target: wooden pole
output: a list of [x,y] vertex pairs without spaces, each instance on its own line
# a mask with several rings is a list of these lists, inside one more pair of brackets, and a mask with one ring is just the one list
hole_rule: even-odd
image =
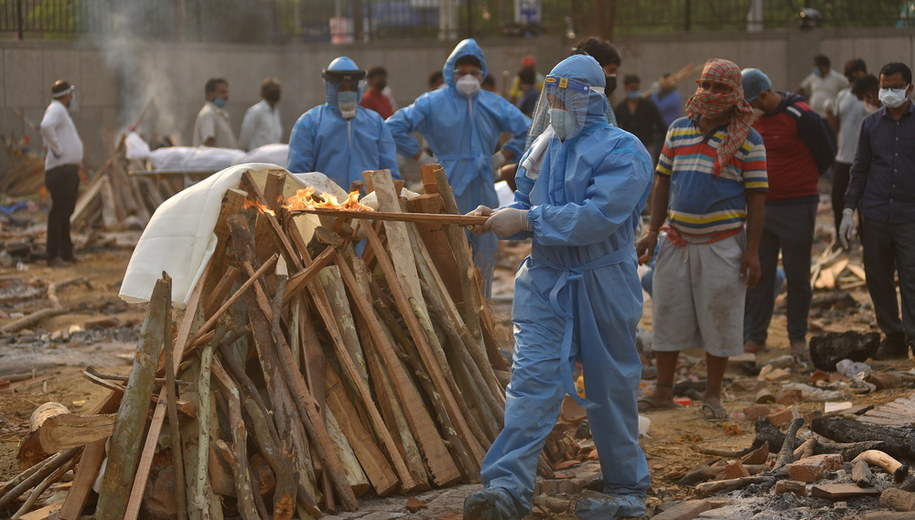
[[118,413],[118,417],[110,442],[109,456],[101,486],[96,514],[97,520],[119,520],[123,518],[127,509],[129,495],[124,493],[124,483],[133,481],[136,475],[153,385],[159,354],[164,341],[163,337],[165,316],[170,310],[171,296],[169,292],[169,276],[163,273],[163,278],[157,281],[151,297],[149,311],[142,327],[132,370]]

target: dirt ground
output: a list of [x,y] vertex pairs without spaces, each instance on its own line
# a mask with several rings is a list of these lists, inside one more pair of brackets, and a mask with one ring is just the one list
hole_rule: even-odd
[[[19,472],[16,456],[19,443],[28,430],[28,419],[35,407],[47,401],[59,401],[75,413],[87,413],[109,391],[90,382],[80,374],[88,365],[104,373],[128,374],[136,337],[145,309],[141,306],[128,306],[116,297],[131,252],[127,247],[88,247],[77,251],[81,263],[63,268],[47,268],[42,261],[0,270],[0,328],[8,324],[19,316],[51,305],[42,295],[51,283],[81,279],[59,289],[60,304],[67,312],[42,321],[32,328],[9,334],[0,332],[0,381],[13,381],[7,386],[0,386],[0,482]],[[723,403],[732,416],[725,422],[710,422],[702,418],[698,402],[673,410],[657,411],[644,414],[651,422],[648,434],[642,440],[652,474],[649,508],[686,498],[692,489],[680,487],[666,477],[711,458],[697,451],[701,448],[742,449],[750,445],[754,436],[752,423],[743,417],[742,410],[754,403],[754,391],[740,390],[735,382],[756,380],[752,363],[730,364]],[[406,513],[406,497],[367,501],[358,514],[343,515],[339,518],[460,518],[460,505],[465,495],[478,487],[464,486],[427,493],[418,497],[424,507],[417,513]],[[816,301],[834,295],[830,292],[816,291],[811,317],[811,335],[832,332],[876,330],[866,290],[861,286],[846,292],[860,305],[856,308],[836,311],[818,307]],[[530,245],[505,243],[494,292],[494,309],[503,327],[509,327],[512,270]],[[757,356],[755,368],[788,353],[783,301],[779,302],[770,330],[768,351]],[[703,380],[705,369],[701,352],[687,351],[681,360],[679,380]],[[596,461],[588,461],[561,469],[560,476],[585,481],[599,474]],[[887,402],[905,394],[899,390],[847,396],[855,405]],[[808,400],[791,405],[798,415],[823,410],[824,402]],[[911,370],[911,359],[892,363],[871,362],[874,369]],[[825,223],[813,255],[818,255],[832,239]],[[647,299],[641,328],[651,329],[651,301]],[[792,369],[791,381],[805,381],[807,371]],[[536,510],[532,518],[566,517]],[[650,391],[654,380],[645,378],[642,391]],[[860,265],[859,254],[853,252],[850,259]],[[822,208],[819,221],[829,221]],[[580,443],[587,450],[587,439]]]

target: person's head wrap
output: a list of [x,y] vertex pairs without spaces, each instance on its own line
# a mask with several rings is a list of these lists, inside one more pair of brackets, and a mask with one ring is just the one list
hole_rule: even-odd
[[711,81],[730,86],[732,90],[726,93],[718,93],[698,87],[695,94],[687,101],[686,112],[690,117],[703,116],[714,118],[720,116],[723,112],[732,110],[726,134],[717,151],[718,155],[714,171],[715,175],[719,175],[724,165],[729,163],[750,132],[754,119],[753,110],[744,97],[740,67],[728,60],[715,58],[707,61],[697,83]]

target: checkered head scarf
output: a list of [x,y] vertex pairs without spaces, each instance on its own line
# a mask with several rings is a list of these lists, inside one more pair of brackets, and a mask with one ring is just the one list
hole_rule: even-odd
[[691,116],[715,117],[728,110],[733,109],[731,118],[727,125],[727,132],[718,150],[718,159],[715,164],[715,176],[719,175],[723,166],[728,164],[745,140],[752,126],[754,119],[753,110],[745,100],[740,69],[736,64],[728,60],[715,58],[707,61],[697,83],[712,81],[731,86],[732,90],[728,93],[716,93],[698,88],[695,94],[687,101],[686,112]]

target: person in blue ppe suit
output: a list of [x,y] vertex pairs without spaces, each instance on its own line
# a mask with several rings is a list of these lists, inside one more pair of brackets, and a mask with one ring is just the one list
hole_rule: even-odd
[[515,332],[515,348],[511,380],[506,391],[505,426],[483,460],[481,472],[484,490],[471,494],[464,502],[464,519],[519,519],[530,512],[539,455],[558,418],[565,393],[578,399],[572,380],[572,363],[580,361],[584,371],[585,405],[602,468],[603,491],[579,499],[576,512],[579,518],[614,518],[644,515],[644,498],[650,480],[646,460],[639,444],[637,397],[641,368],[635,337],[643,305],[633,239],[652,184],[652,164],[648,152],[636,137],[609,124],[606,118],[605,74],[592,56],[574,55],[560,62],[547,77],[531,131],[543,133],[521,159],[514,203],[494,211],[482,205],[471,214],[490,216],[481,229],[504,239],[532,238],[532,252],[516,273],[512,318]]
[[[494,187],[494,172],[507,161],[520,156],[531,121],[519,109],[497,94],[480,89],[481,81],[487,74],[486,63],[482,49],[473,39],[465,39],[456,46],[443,67],[443,71],[446,87],[423,94],[410,105],[399,110],[385,122],[395,138],[398,153],[424,164],[436,162],[443,167],[454,192],[459,210],[466,213],[481,205],[498,206],[498,200]],[[496,256],[497,240],[493,235],[470,236],[475,262],[483,275],[485,295],[489,295]],[[434,159],[423,152],[410,132],[420,132],[433,152]],[[498,150],[501,132],[510,133],[513,137]]]
[[293,128],[290,138],[287,169],[292,172],[306,172],[317,171],[325,174],[346,191],[354,181],[362,181],[362,171],[388,169],[394,178],[400,178],[396,157],[396,148],[390,132],[377,112],[358,106],[366,73],[350,58],[343,56],[333,60],[323,72],[325,88],[325,103],[309,110],[298,119]]

